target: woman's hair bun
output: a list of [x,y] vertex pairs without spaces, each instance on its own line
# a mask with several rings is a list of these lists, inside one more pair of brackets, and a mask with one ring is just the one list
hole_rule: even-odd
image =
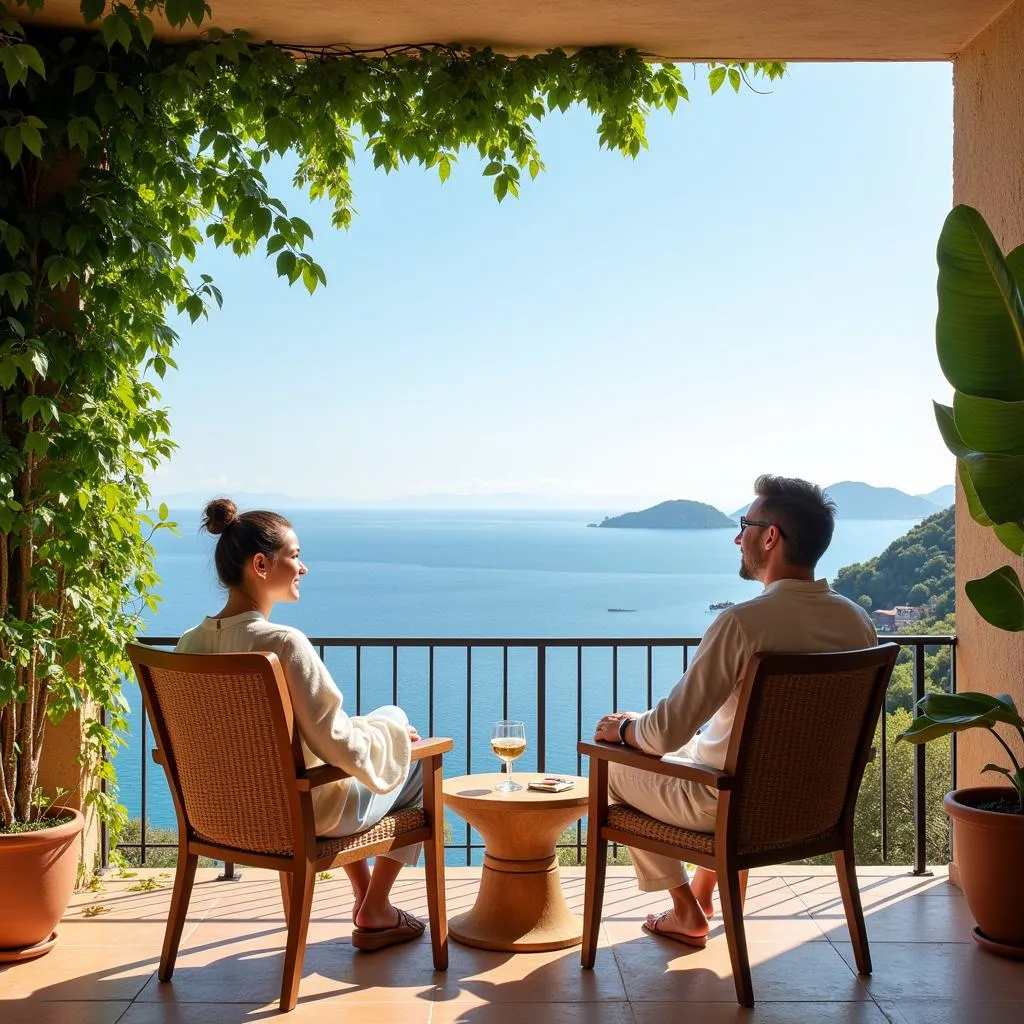
[[201,528],[213,535],[219,535],[239,519],[237,507],[230,498],[222,497],[213,500],[208,503],[204,511]]

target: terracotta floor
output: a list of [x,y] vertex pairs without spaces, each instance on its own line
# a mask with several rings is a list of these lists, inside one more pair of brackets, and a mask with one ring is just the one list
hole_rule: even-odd
[[[666,904],[637,893],[629,868],[610,870],[597,969],[582,973],[577,950],[515,955],[481,952],[452,943],[448,974],[433,974],[428,940],[371,955],[356,953],[349,943],[349,892],[342,872],[318,883],[299,1004],[288,1020],[383,1024],[505,1024],[646,1024],[741,1021],[783,1024],[892,1021],[901,1024],[1022,1024],[1024,1020],[1024,962],[1010,962],[982,951],[970,938],[971,921],[962,896],[941,875],[915,879],[896,869],[862,869],[861,877],[875,972],[862,980],[855,972],[834,874],[824,869],[787,868],[753,875],[748,894],[747,923],[757,1008],[746,1012],[735,1004],[728,954],[720,926],[703,952],[648,937],[639,928],[645,914]],[[245,868],[241,882],[216,882],[213,871],[201,872],[173,982],[162,986],[155,976],[169,896],[169,877],[142,872],[161,888],[138,892],[139,878],[106,880],[101,891],[77,894],[63,925],[59,947],[40,960],[0,969],[0,1021],[4,1024],[232,1024],[275,1017],[282,959],[283,929],[276,875]],[[454,914],[472,904],[479,881],[478,869],[449,868],[449,913]],[[395,887],[399,904],[425,915],[422,872],[411,871]],[[570,868],[562,873],[566,895],[577,910],[582,902],[583,872]]]

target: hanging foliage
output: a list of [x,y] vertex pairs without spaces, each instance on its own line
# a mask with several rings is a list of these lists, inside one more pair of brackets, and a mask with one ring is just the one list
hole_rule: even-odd
[[[264,169],[276,154],[294,154],[296,186],[333,204],[333,224],[345,228],[353,215],[350,169],[359,149],[386,173],[408,162],[435,169],[442,183],[465,154],[477,156],[498,200],[518,194],[523,175],[534,177],[544,168],[533,128],[547,113],[579,104],[594,112],[599,144],[635,158],[646,145],[645,124],[651,109],[674,108],[688,93],[678,66],[647,63],[637,52],[601,49],[510,58],[485,49],[409,44],[363,54],[339,46],[311,49],[253,42],[242,33],[208,27],[199,39],[169,45],[155,40],[155,20],[206,27],[211,12],[203,0],[82,0],[83,31],[61,31],[23,24],[17,14],[42,9],[44,0],[0,1],[0,502],[0,827],[31,818],[46,720],[84,706],[105,708],[108,722],[88,727],[83,760],[114,781],[109,765],[100,764],[125,724],[120,686],[125,644],[139,629],[143,610],[155,607],[152,531],[169,527],[166,508],[151,514],[145,476],[174,449],[155,382],[174,366],[175,333],[166,320],[171,308],[196,320],[222,298],[209,275],[189,276],[188,267],[205,241],[243,255],[261,246],[283,278],[313,291],[326,280],[309,247],[312,230],[269,191]],[[721,63],[705,66],[711,90],[784,74],[779,63]],[[117,818],[115,790],[87,794],[109,820]]]

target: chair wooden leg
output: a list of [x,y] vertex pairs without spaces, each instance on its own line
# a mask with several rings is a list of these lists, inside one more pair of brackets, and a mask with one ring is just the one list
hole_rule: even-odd
[[866,928],[856,875],[852,842],[844,849],[835,851],[834,858],[851,940],[859,973],[863,975],[871,974],[872,966]]
[[280,1010],[287,1013],[295,1007],[302,970],[309,922],[311,914],[315,874],[313,864],[304,861],[296,864],[294,872],[290,876],[290,910],[280,1003]]
[[742,904],[743,900],[741,882],[738,871],[720,867],[718,871],[719,889],[724,929],[726,933],[738,1002],[744,1007],[754,1007],[754,1001],[750,968],[745,933]]
[[198,862],[198,855],[188,853],[186,844],[182,842],[179,846],[178,866],[176,870],[171,901],[158,974],[159,981],[166,982],[171,979],[189,904]]
[[740,906],[742,911],[745,907],[745,902],[749,876],[749,869],[744,869],[739,872],[740,898]]
[[434,970],[447,971],[449,957],[448,950],[448,927],[446,907],[445,876],[444,824],[442,794],[442,759],[438,756],[430,759],[423,767],[424,789],[424,806],[430,818],[431,837],[424,846],[426,891]]
[[279,873],[279,880],[282,898],[284,916],[286,927],[289,923],[290,917],[290,896],[291,874],[283,871]]
[[607,810],[607,778],[608,762],[596,758],[591,760],[590,794],[588,814],[585,883],[583,940],[581,950],[581,964],[584,969],[592,969],[595,964],[606,876],[607,858],[607,840],[602,838],[601,831]]

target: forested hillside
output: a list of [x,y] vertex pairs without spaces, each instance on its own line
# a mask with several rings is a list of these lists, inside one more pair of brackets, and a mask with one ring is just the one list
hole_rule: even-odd
[[954,511],[952,507],[925,519],[871,560],[839,569],[832,588],[869,609],[888,609],[898,605],[928,606],[928,618],[942,619],[954,611]]

